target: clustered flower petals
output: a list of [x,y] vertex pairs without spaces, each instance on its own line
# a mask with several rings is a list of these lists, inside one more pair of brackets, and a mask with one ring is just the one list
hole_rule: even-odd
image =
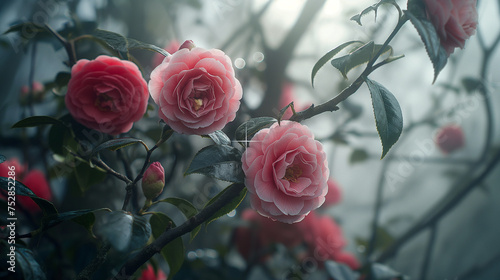
[[[353,254],[343,250],[346,244],[341,229],[331,217],[317,215],[314,210],[300,222],[292,224],[287,224],[273,221],[258,214],[250,208],[242,212],[241,219],[249,223],[247,226],[241,226],[235,230],[235,242],[240,253],[246,260],[264,262],[270,255],[269,246],[278,243],[285,245],[287,248],[294,249],[303,244],[306,246],[305,254],[301,253],[298,257],[304,259],[306,258],[315,260],[320,265],[327,260],[332,260],[346,264],[353,269],[359,268],[359,263]],[[291,250],[300,252],[300,250]]]
[[242,95],[241,85],[235,77],[230,58],[220,50],[215,49],[207,50],[194,46],[191,41],[186,41],[177,52],[165,58],[161,64],[153,70],[149,84],[150,93],[154,101],[159,107],[159,115],[174,131],[185,134],[205,135],[221,129],[236,117],[236,112],[239,108]]
[[476,8],[476,0],[424,0],[428,17],[436,29],[441,43],[448,55],[454,52],[454,49],[458,47],[463,49],[467,39],[474,34],[477,27],[478,14]]
[[311,211],[322,205],[328,192],[327,181],[329,173],[326,157],[320,142],[316,141],[312,133],[307,127],[296,122],[282,121],[280,126],[277,122],[269,128],[260,131],[253,137],[249,146],[242,156],[242,167],[246,176],[245,183],[248,190],[252,207],[262,215],[286,223],[292,223],[300,221]]
[[94,60],[81,59],[72,67],[71,78],[68,84],[68,90],[65,99],[66,106],[73,117],[79,122],[89,128],[105,133],[115,135],[129,131],[135,122],[141,119],[147,109],[148,93],[147,84],[138,68],[134,63],[105,55],[101,55]]

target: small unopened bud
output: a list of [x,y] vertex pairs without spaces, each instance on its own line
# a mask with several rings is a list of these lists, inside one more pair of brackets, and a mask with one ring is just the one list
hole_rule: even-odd
[[159,196],[162,191],[164,187],[165,183],[164,169],[160,163],[161,162],[153,162],[148,168],[145,172],[142,179],[142,186],[143,192],[147,200],[151,200]]
[[184,48],[188,48],[186,49],[191,50],[195,47],[196,47],[193,41],[191,40],[187,40],[179,47],[179,51],[180,50]]

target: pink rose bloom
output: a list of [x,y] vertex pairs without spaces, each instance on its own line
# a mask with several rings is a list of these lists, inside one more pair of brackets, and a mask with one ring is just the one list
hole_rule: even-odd
[[443,153],[444,154],[448,154],[453,152],[465,146],[465,137],[462,129],[458,126],[453,125],[449,125],[441,128],[438,132],[435,142]]
[[476,0],[424,0],[428,17],[436,29],[440,39],[441,44],[449,55],[454,52],[455,47],[464,48],[465,42],[468,38],[474,34],[477,26],[477,21],[478,17],[476,7]]
[[[52,192],[50,188],[49,184],[44,174],[40,170],[34,169],[30,171],[27,171],[26,167],[20,164],[18,160],[16,158],[6,161],[0,164],[0,177],[8,177],[9,166],[15,166],[15,174],[16,180],[22,183],[31,190],[35,194],[39,197],[48,200],[52,200]],[[39,207],[31,198],[24,196],[17,196],[15,202],[26,210],[31,213],[37,213],[41,211]],[[4,194],[0,192],[0,197],[5,198]]]
[[301,221],[311,211],[322,205],[328,192],[327,181],[329,174],[326,157],[320,142],[316,141],[312,133],[307,127],[296,122],[282,121],[280,126],[277,122],[269,128],[259,131],[253,138],[249,146],[242,156],[242,167],[246,176],[245,184],[249,192],[252,207],[262,215],[286,223],[293,223]]
[[297,224],[301,229],[302,235],[308,246],[310,256],[316,260],[321,264],[327,260],[332,260],[346,264],[353,269],[357,269],[359,264],[355,257],[346,252],[342,251],[346,244],[341,229],[333,219],[327,216],[319,216],[313,211],[301,222]]
[[325,198],[324,206],[331,206],[336,204],[341,200],[342,194],[337,182],[331,178],[327,180],[328,188],[328,192]]
[[167,280],[167,277],[164,272],[160,269],[158,269],[155,273],[155,271],[152,265],[148,263],[147,266],[142,272],[138,280]]
[[155,103],[159,105],[159,115],[174,131],[184,134],[204,135],[222,129],[226,124],[234,119],[239,108],[242,95],[242,89],[240,83],[235,77],[230,58],[221,51],[215,49],[207,50],[196,47],[192,48],[192,41],[189,47],[183,48],[166,58],[158,67],[153,70],[149,84],[150,93]]
[[148,93],[147,84],[138,68],[134,63],[109,56],[101,55],[94,60],[80,59],[72,68],[71,75],[65,100],[66,106],[73,117],[79,122],[89,128],[105,133],[115,135],[129,131],[132,127],[133,123],[141,119],[146,111],[148,99]]
[[260,261],[265,261],[271,252],[267,249],[271,244],[279,243],[284,245],[289,248],[292,248],[299,245],[303,242],[302,234],[296,224],[288,224],[276,222],[257,213],[251,209],[247,209],[242,212],[241,219],[250,223],[247,227],[240,227],[235,230],[234,240],[240,253],[246,260],[251,261],[258,256]]

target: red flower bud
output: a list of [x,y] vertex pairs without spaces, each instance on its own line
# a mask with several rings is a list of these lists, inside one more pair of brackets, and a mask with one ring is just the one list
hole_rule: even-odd
[[183,44],[182,42],[182,44],[179,48],[179,50],[186,48],[189,50],[190,50],[196,47],[196,46],[192,40],[186,40],[186,42],[185,40]]
[[149,200],[153,199],[160,195],[164,187],[165,183],[164,169],[160,163],[161,162],[153,162],[148,168],[145,172],[142,181],[142,187],[145,197]]

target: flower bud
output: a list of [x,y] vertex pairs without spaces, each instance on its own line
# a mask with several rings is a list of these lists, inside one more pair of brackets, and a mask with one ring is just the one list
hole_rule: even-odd
[[161,162],[153,162],[148,168],[145,172],[142,181],[142,186],[143,192],[147,200],[151,200],[159,196],[162,191],[164,187],[165,183],[164,169],[160,163]]
[[191,40],[186,40],[179,48],[179,50],[186,48],[189,50],[194,49],[192,48],[196,47],[193,41]]

